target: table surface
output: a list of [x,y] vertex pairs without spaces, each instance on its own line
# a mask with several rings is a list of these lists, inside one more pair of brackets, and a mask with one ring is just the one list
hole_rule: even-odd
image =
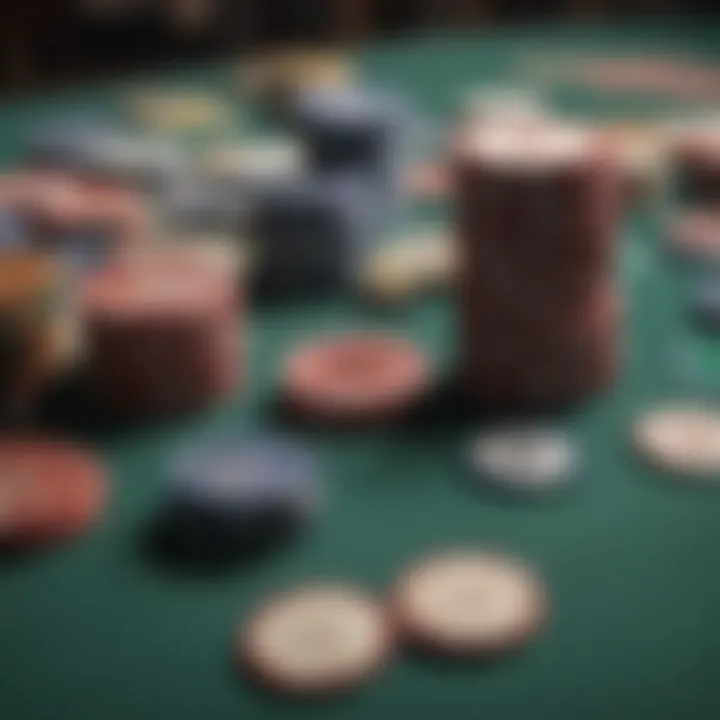
[[[308,434],[325,468],[330,509],[316,530],[288,549],[222,573],[187,573],[160,563],[147,549],[147,528],[164,497],[163,468],[168,453],[200,428],[274,428],[273,396],[279,363],[301,339],[334,328],[386,327],[418,340],[441,370],[453,364],[453,312],[449,301],[432,299],[393,313],[375,316],[351,300],[251,312],[246,324],[249,379],[234,401],[204,417],[123,434],[90,433],[111,467],[115,491],[108,517],[88,537],[59,549],[29,557],[8,559],[0,565],[0,716],[12,720],[96,720],[294,717],[381,718],[415,717],[572,718],[715,718],[720,712],[720,686],[714,674],[720,662],[720,497],[712,488],[690,489],[655,476],[628,453],[627,431],[635,412],[654,401],[698,390],[711,381],[720,356],[712,341],[695,334],[686,322],[681,301],[689,280],[659,253],[659,224],[656,212],[633,216],[620,237],[619,266],[627,301],[625,369],[611,393],[576,411],[571,420],[583,443],[587,462],[574,492],[548,502],[528,505],[502,503],[467,483],[460,449],[474,426],[473,418],[442,414],[411,426],[349,435]],[[492,667],[452,666],[400,656],[368,687],[349,697],[319,706],[290,702],[250,687],[233,667],[231,639],[238,620],[272,592],[312,578],[356,581],[383,594],[408,560],[456,544],[492,545],[533,560],[547,579],[552,597],[552,618],[544,635],[521,655]],[[367,79],[401,87],[423,112],[439,122],[449,116],[463,87],[487,80],[512,81],[522,60],[542,50],[621,51],[682,50],[710,56],[718,28],[665,26],[650,28],[573,29],[552,27],[386,43],[358,52],[358,63]],[[112,109],[123,83],[25,99],[0,111],[0,157],[11,163],[24,128],[57,114]],[[558,89],[553,98],[565,110],[603,117],[650,113],[662,104],[643,97],[611,97],[587,90]],[[197,67],[153,79],[221,90],[232,82],[229,67]],[[677,371],[683,346],[702,380],[700,387]],[[428,219],[434,211],[418,211],[416,219]],[[68,417],[81,412],[69,404]]]

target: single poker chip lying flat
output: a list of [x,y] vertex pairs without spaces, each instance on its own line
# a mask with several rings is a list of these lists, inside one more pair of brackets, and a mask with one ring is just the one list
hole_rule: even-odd
[[291,355],[283,370],[283,393],[289,409],[309,420],[340,425],[352,425],[393,420],[411,409],[430,385],[430,368],[426,357],[407,340],[379,333],[358,333],[332,337],[310,343]]
[[482,431],[471,442],[468,450],[471,469],[476,477],[504,489],[528,491],[547,491],[563,486],[572,481],[580,463],[579,450],[570,434],[559,429],[538,425],[507,425]]
[[383,606],[362,592],[339,584],[301,586],[271,599],[239,630],[237,644],[238,658],[255,677],[276,690],[295,695],[324,695],[350,689],[369,680],[387,660],[392,648],[392,635]]
[[61,540],[80,533],[99,519],[105,506],[108,488],[106,473],[98,459],[82,448],[51,440],[17,439],[0,441],[0,543],[13,546],[26,546]]
[[517,560],[493,553],[475,550],[457,549],[424,559],[402,574],[394,588],[391,601],[393,617],[401,639],[413,646],[447,656],[470,657],[494,656],[520,647],[532,638],[543,625],[547,612],[547,600],[544,585],[531,569]]
[[720,409],[688,401],[684,404],[674,404],[647,410],[638,419],[634,428],[634,440],[637,451],[654,466],[678,475],[702,478],[712,476],[720,480]]

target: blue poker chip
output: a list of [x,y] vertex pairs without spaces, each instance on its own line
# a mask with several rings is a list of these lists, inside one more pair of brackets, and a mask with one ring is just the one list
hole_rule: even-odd
[[155,541],[164,558],[176,563],[206,565],[224,564],[265,552],[297,536],[320,514],[323,503],[318,467],[313,453],[299,443],[281,435],[249,436],[226,434],[202,438],[183,448],[173,456],[170,469],[171,498],[157,530]]
[[286,508],[299,517],[309,518],[319,513],[322,505],[318,465],[313,453],[301,444],[283,436],[238,436],[229,434],[204,438],[184,448],[174,456],[171,469],[172,494],[182,502],[200,509],[240,518],[270,509]]

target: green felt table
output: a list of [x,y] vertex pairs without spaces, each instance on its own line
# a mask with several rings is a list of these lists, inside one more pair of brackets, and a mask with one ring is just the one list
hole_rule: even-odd
[[[325,471],[330,508],[316,530],[296,544],[259,561],[218,573],[183,572],[157,561],[144,542],[148,525],[164,498],[163,467],[168,453],[199,430],[211,428],[274,429],[278,423],[272,403],[278,369],[287,352],[301,340],[327,329],[378,326],[406,334],[426,349],[441,372],[453,364],[453,309],[447,300],[430,300],[381,316],[350,300],[250,312],[245,325],[249,373],[243,390],[232,402],[203,417],[122,434],[90,434],[111,468],[115,488],[108,517],[88,537],[56,550],[4,561],[0,566],[0,717],[9,720],[168,720],[236,718],[525,718],[571,719],[716,718],[720,712],[720,497],[712,488],[691,489],[659,477],[636,462],[628,448],[626,432],[636,412],[650,402],[699,389],[675,370],[678,346],[686,347],[704,382],[711,384],[720,353],[688,325],[681,305],[688,277],[660,254],[658,208],[632,216],[619,238],[618,268],[627,301],[625,363],[614,389],[568,417],[583,443],[587,461],[574,491],[543,504],[505,504],[467,483],[460,450],[474,426],[472,417],[444,414],[417,425],[353,434],[307,434],[307,442],[317,449]],[[520,656],[495,666],[450,666],[399,655],[372,684],[352,696],[321,705],[290,702],[252,688],[234,669],[231,644],[237,622],[270,593],[312,578],[352,581],[384,594],[398,571],[411,559],[456,544],[493,545],[532,560],[547,579],[552,599],[551,619],[543,636]],[[448,117],[463,87],[483,80],[516,81],[518,60],[543,49],[650,51],[682,50],[711,56],[719,28],[666,25],[661,27],[588,29],[550,27],[387,42],[358,51],[358,64],[366,78],[401,87],[424,113],[439,122]],[[19,100],[0,111],[0,152],[7,163],[16,159],[18,140],[29,124],[66,113],[114,109],[122,83]],[[651,114],[663,103],[635,96],[612,97],[588,90],[559,89],[553,100],[568,111],[603,117]],[[228,67],[202,67],[153,77],[185,87],[223,90],[232,81]]]

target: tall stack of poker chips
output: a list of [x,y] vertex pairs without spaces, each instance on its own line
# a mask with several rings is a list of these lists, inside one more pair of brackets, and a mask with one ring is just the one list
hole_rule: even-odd
[[615,155],[595,131],[556,124],[527,128],[483,126],[462,134],[453,150],[457,189],[456,216],[460,255],[458,287],[462,374],[467,391],[479,401],[495,405],[542,405],[573,401],[604,387],[614,378],[618,361],[620,303],[613,275],[615,234],[620,204],[620,173]]
[[0,409],[5,417],[32,404],[59,365],[58,328],[69,309],[68,299],[70,291],[66,275],[57,261],[49,256],[23,251],[8,251],[0,254]]
[[377,235],[399,218],[405,198],[404,183],[414,134],[409,109],[399,96],[388,93],[352,88],[341,90],[316,90],[300,94],[294,113],[295,128],[306,145],[310,167],[317,174],[334,177],[348,175],[362,180],[372,200],[374,220],[366,227]]
[[254,290],[258,297],[273,301],[285,299],[318,298],[347,290],[353,281],[363,250],[368,197],[362,185],[351,177],[336,178],[312,177],[300,183],[294,181],[269,185],[256,194],[250,214],[250,235],[256,243],[254,250]]
[[84,284],[81,300],[81,309],[86,322],[88,363],[94,389],[99,403],[109,415],[125,420],[147,420],[206,409],[227,396],[237,383],[240,360],[236,336],[237,288],[229,266],[219,263],[217,257],[205,257],[196,247],[180,246],[147,249],[126,255],[89,277]]

